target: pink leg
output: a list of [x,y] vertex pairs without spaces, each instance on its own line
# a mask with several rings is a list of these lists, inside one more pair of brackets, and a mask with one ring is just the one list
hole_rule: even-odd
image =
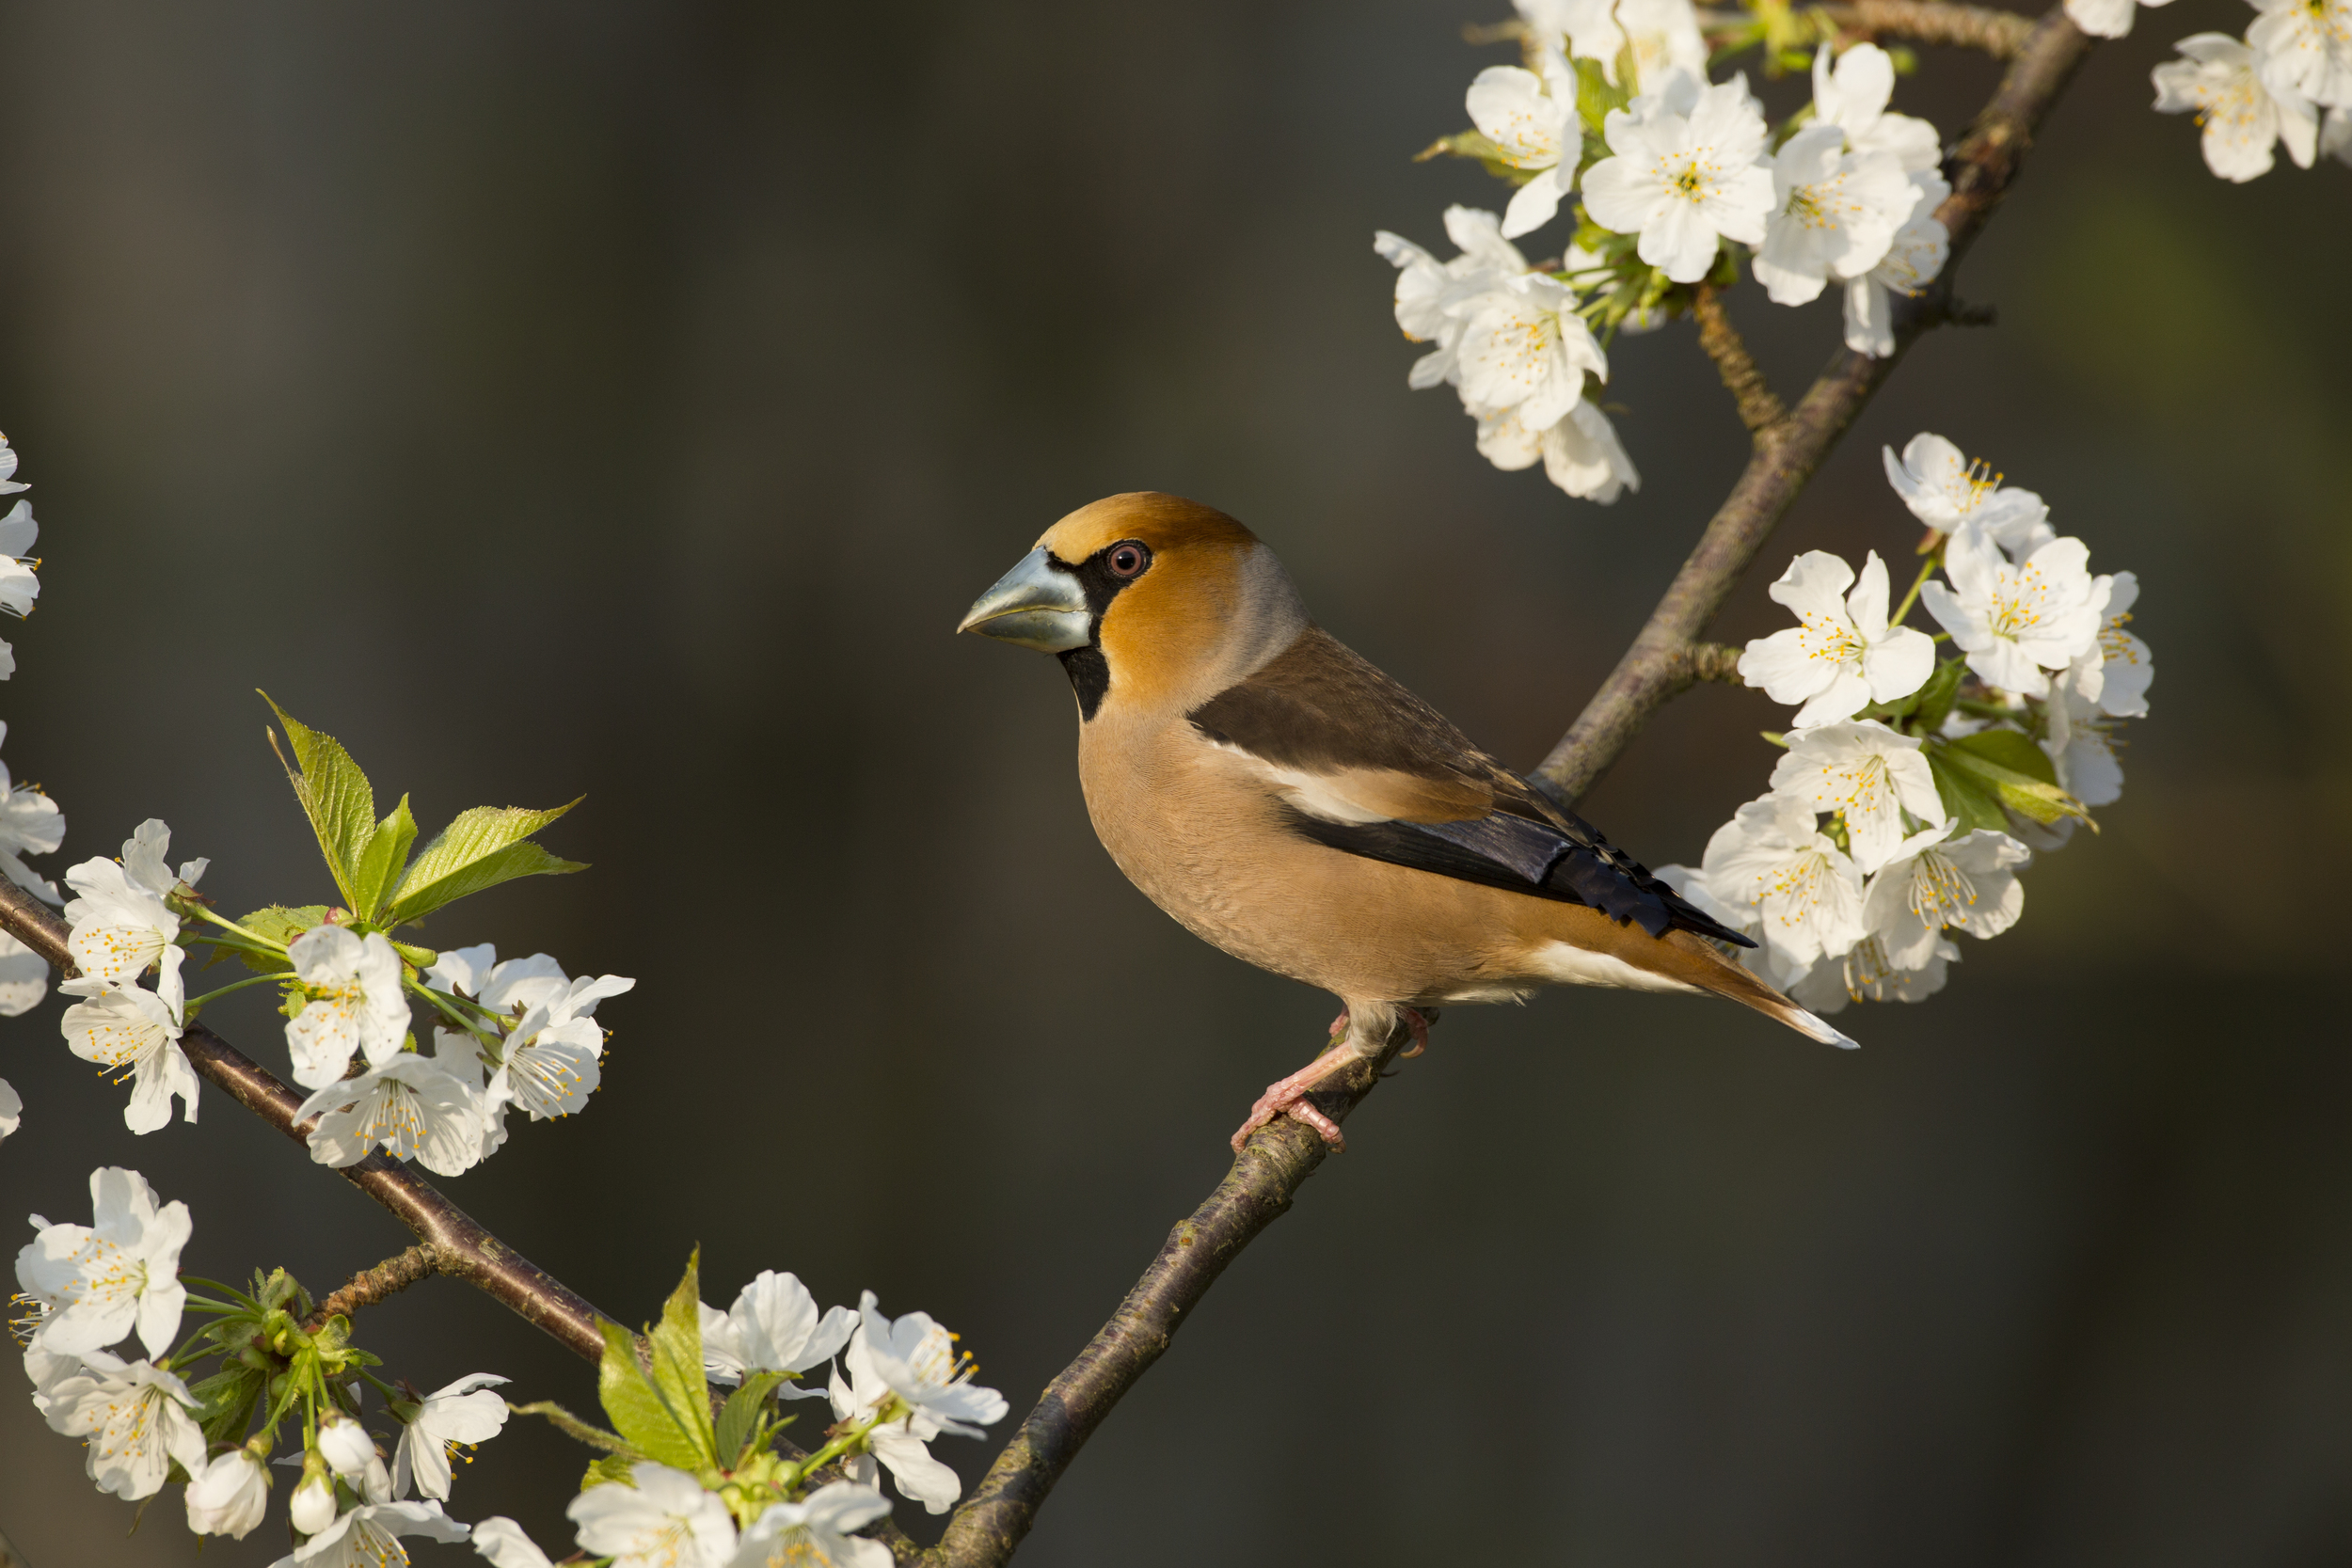
[[1412,1058],[1421,1055],[1428,1047],[1429,1030],[1438,1016],[1434,1013],[1426,1015],[1412,1007],[1404,1007],[1402,1014],[1412,1035],[1414,1044],[1399,1053],[1401,1058]]
[[1357,1056],[1356,1051],[1341,1037],[1306,1067],[1270,1085],[1253,1106],[1249,1117],[1232,1137],[1232,1146],[1238,1154],[1251,1132],[1285,1114],[1314,1128],[1334,1149],[1343,1149],[1346,1144],[1339,1127],[1302,1097],[1318,1083]]

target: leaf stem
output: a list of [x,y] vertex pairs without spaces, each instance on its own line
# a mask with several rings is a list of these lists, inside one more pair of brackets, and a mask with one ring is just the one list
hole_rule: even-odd
[[287,972],[273,972],[247,977],[189,1000],[184,1004],[183,1018],[193,1018],[201,1006],[220,997],[256,985],[283,983],[288,977]]
[[262,950],[283,955],[287,952],[286,946],[258,934],[225,917],[219,915],[200,905],[194,905],[191,910],[198,917],[236,934]]
[[1903,625],[1908,614],[1918,599],[1924,587],[1941,562],[1940,548],[1927,557],[1905,596],[1890,617],[1888,624],[1890,627]]

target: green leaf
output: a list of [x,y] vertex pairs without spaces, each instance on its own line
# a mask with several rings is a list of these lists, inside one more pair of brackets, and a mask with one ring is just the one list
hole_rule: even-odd
[[[1938,742],[1930,747],[1932,768],[1934,754],[1940,752],[1947,767],[1994,797],[1998,804],[2046,826],[2071,816],[2096,829],[2084,805],[2048,778],[2004,765],[1986,753],[1989,750],[2014,755],[2014,746],[1997,739],[1987,746],[1970,746],[1961,742]],[[1997,732],[2008,735],[2041,755],[2030,739],[2015,732]],[[1971,741],[1985,741],[1996,732],[1986,732],[1966,738]],[[2043,756],[2043,771],[2054,773]]]
[[615,1452],[592,1462],[586,1468],[580,1486],[582,1493],[602,1484],[634,1485],[630,1465],[635,1462]]
[[1983,829],[2007,832],[2008,820],[1994,796],[1968,776],[1946,763],[1934,749],[1928,752],[1929,764],[1944,807],[1959,821],[1958,834]]
[[1415,156],[1414,162],[1422,162],[1440,156],[1453,156],[1478,160],[1491,174],[1516,185],[1528,183],[1540,171],[1515,166],[1506,161],[1500,147],[1479,131],[1469,130],[1439,138]]
[[1963,660],[1953,659],[1940,662],[1914,698],[1916,734],[1934,735],[1940,732],[1951,711],[1966,672]]
[[703,1449],[691,1430],[673,1411],[638,1362],[635,1337],[618,1323],[599,1320],[606,1346],[599,1367],[599,1400],[620,1438],[644,1456],[690,1472],[699,1470],[706,1463]]
[[664,1306],[660,1321],[647,1329],[653,1382],[666,1402],[680,1418],[706,1456],[705,1464],[718,1465],[719,1455],[712,1426],[699,1319],[698,1248],[694,1249],[676,1291]]
[[[1596,135],[1603,134],[1607,116],[1612,110],[1623,107],[1631,100],[1629,87],[1611,83],[1600,62],[1581,57],[1571,61],[1578,80],[1577,110],[1585,126]],[[1630,84],[1633,80],[1630,50],[1621,56],[1618,69],[1620,83]]]
[[[325,905],[294,907],[271,905],[240,917],[236,923],[258,936],[287,945],[302,933],[325,923],[327,911]],[[275,955],[238,950],[237,955],[248,968],[258,973],[275,973],[286,969],[285,961]]]
[[397,925],[416,920],[456,900],[505,881],[531,875],[556,875],[585,869],[582,864],[559,859],[528,838],[579,804],[577,800],[544,812],[518,808],[474,808],[461,814],[419,854],[393,892],[384,923]]
[[509,1405],[514,1414],[540,1416],[563,1432],[588,1445],[604,1449],[626,1465],[647,1457],[617,1435],[585,1422],[552,1402],[542,1401],[526,1405]]
[[410,812],[407,795],[404,795],[393,811],[375,828],[358,864],[351,892],[356,900],[352,911],[363,920],[373,921],[386,892],[399,878],[419,829]]
[[2020,731],[2004,728],[1990,728],[1949,742],[1950,746],[1983,758],[2005,768],[2056,786],[2058,780],[2053,762],[2038,744]]
[[722,1467],[732,1469],[739,1465],[747,1446],[755,1433],[770,1392],[788,1375],[780,1371],[763,1371],[751,1375],[726,1401],[718,1417],[715,1429],[715,1448]]
[[376,826],[372,784],[341,743],[291,719],[264,691],[261,693],[283,726],[294,752],[295,765],[288,767],[288,776],[312,825],[328,867],[348,906],[359,908],[354,891],[360,861],[374,834]]

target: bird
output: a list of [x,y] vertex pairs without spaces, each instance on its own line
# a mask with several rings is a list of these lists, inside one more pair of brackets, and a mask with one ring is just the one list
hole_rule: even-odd
[[1062,517],[965,614],[957,630],[1058,656],[1077,701],[1080,782],[1094,831],[1119,868],[1168,915],[1227,954],[1334,994],[1344,1010],[1315,1060],[1268,1085],[1232,1141],[1237,1152],[1255,1129],[1288,1115],[1343,1148],[1340,1129],[1305,1097],[1351,1059],[1375,1055],[1401,1023],[1425,1045],[1427,1022],[1441,1005],[1520,1001],[1543,986],[1581,985],[1725,996],[1825,1044],[1854,1044],[1728,954],[1756,943],[1695,908],[1582,820],[1478,748],[1435,709],[1314,623],[1273,550],[1224,512],[1171,495],[1138,491],[1101,499]]

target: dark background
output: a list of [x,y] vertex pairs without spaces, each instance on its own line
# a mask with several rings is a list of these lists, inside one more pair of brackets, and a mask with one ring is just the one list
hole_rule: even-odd
[[[1320,618],[1512,761],[1533,764],[1605,672],[1740,466],[1743,440],[1686,323],[1616,346],[1621,430],[1648,483],[1609,510],[1485,466],[1449,393],[1408,394],[1375,228],[1438,245],[1447,201],[1503,202],[1476,168],[1406,161],[1461,118],[1484,3],[787,7],[519,3],[160,5],[0,6],[0,414],[36,487],[46,591],[0,699],[9,767],[51,789],[72,823],[53,875],[160,815],[234,908],[329,891],[262,735],[258,686],[335,736],[432,827],[468,804],[589,800],[547,838],[594,872],[489,894],[425,933],[639,976],[587,1115],[533,1125],[452,1189],[469,1210],[614,1314],[648,1315],[699,1240],[714,1303],[763,1266],[951,1323],[1020,1414],[1226,1166],[1225,1137],[1260,1086],[1315,1047],[1332,1003],[1197,943],[1127,886],[1092,840],[1074,781],[1072,701],[1050,661],[948,634],[963,607],[1060,514],[1110,490],[1168,488],[1233,511],[1280,549]],[[2093,56],[1960,282],[2001,325],[1925,341],[1792,515],[1717,631],[1739,640],[1782,624],[1762,588],[1798,548],[1907,555],[1917,531],[1879,476],[1878,446],[1933,428],[2043,494],[2104,569],[2137,568],[2160,674],[2104,831],[2037,864],[2020,928],[1979,946],[1933,1003],[1849,1015],[1861,1053],[1833,1053],[1727,1006],[1581,992],[1456,1015],[1349,1128],[1355,1144],[1228,1277],[1054,1495],[1023,1560],[1038,1563],[2337,1563],[2352,1561],[2352,1085],[2338,1003],[2352,765],[2340,702],[2347,629],[2347,168],[2216,182],[2185,120],[2150,114],[2148,71],[2178,35],[2249,20],[2221,0],[2184,0]],[[31,1108],[0,1157],[0,1214],[85,1218],[89,1167],[130,1163],[196,1213],[186,1268],[218,1277],[282,1262],[321,1291],[406,1243],[389,1218],[212,1090],[199,1125],[131,1139],[110,1089],[59,1043],[55,1002],[0,1032],[0,1066]],[[1687,860],[1765,777],[1783,708],[1710,688],[1658,721],[1588,808],[1645,860]],[[0,1400],[0,1524],[39,1567],[197,1562],[175,1488],[139,1530],[18,1395]],[[590,1371],[460,1284],[431,1282],[361,1318],[360,1339],[426,1388],[479,1369],[586,1410]],[[582,1450],[520,1419],[461,1473],[454,1514],[514,1513],[557,1550]],[[1835,304],[1788,312],[1742,289],[1734,310],[1786,391],[1836,343]],[[1994,79],[1987,61],[1932,52],[1897,99],[1955,135]],[[282,1485],[261,1532],[205,1547],[209,1568],[265,1562],[284,1549]],[[214,1022],[282,1070],[267,1001],[241,996]],[[996,1445],[946,1440],[938,1451],[975,1476]]]

